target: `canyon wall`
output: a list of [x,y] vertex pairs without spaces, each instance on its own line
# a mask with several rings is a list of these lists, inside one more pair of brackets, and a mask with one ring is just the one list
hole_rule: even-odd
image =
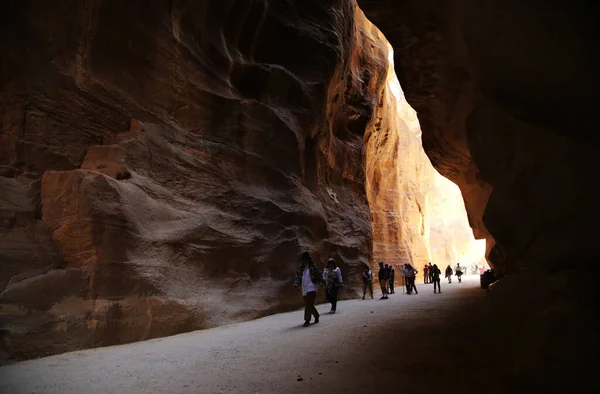
[[430,261],[429,238],[431,209],[434,202],[430,197],[433,187],[435,172],[423,150],[420,139],[420,128],[415,112],[407,103],[393,68],[393,61],[390,57],[387,81],[381,92],[381,99],[365,135],[366,147],[367,195],[370,203],[373,237],[373,268],[377,268],[377,261],[383,261],[397,267],[400,264],[409,263],[419,267]]
[[130,1],[89,0],[56,2],[6,1],[0,7],[0,218],[0,316],[2,353],[17,359],[41,356],[74,349],[123,343],[240,321],[299,306],[301,299],[290,287],[301,250],[311,250],[317,262],[334,255],[347,276],[349,297],[371,255],[372,235],[365,185],[363,137],[387,74],[388,44],[350,1]]
[[517,382],[542,391],[572,390],[590,383],[598,367],[595,355],[600,347],[597,335],[599,328],[597,275],[599,254],[595,244],[600,213],[593,188],[597,178],[594,157],[598,147],[597,118],[600,108],[597,93],[600,86],[597,23],[600,13],[599,3],[581,0],[557,2],[416,0],[393,1],[359,0],[359,4],[369,19],[381,29],[394,48],[396,69],[408,101],[417,112],[423,132],[423,145],[434,166],[459,186],[464,197],[471,227],[478,238],[488,238],[488,260],[503,278],[488,291],[489,333],[495,355],[504,357]]

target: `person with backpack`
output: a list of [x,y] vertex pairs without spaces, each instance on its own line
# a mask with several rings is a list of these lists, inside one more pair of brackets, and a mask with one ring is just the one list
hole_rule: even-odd
[[320,316],[315,306],[316,292],[317,294],[318,287],[322,282],[322,275],[315,263],[313,261],[309,252],[303,252],[301,258],[301,263],[296,273],[293,285],[295,289],[301,286],[305,306],[304,317],[304,327],[308,327],[310,325],[311,315],[315,317],[314,324],[319,323],[319,318]]
[[455,268],[455,272],[458,279],[458,282],[461,283],[461,278],[463,274],[462,270],[462,266],[461,268],[460,264],[459,262]]
[[363,296],[362,298],[364,301],[367,289],[368,288],[370,292],[371,298],[371,299],[375,298],[373,296],[372,275],[372,270],[368,268],[364,268],[362,276],[363,282]]
[[327,262],[327,267],[323,273],[323,280],[326,285],[326,296],[327,300],[331,303],[331,309],[330,314],[334,314],[336,312],[338,292],[341,287],[343,287],[343,283],[341,271],[333,258],[329,258]]
[[449,284],[453,283],[451,281],[453,273],[453,271],[450,265],[449,263],[445,271],[445,276],[448,280],[448,284]]
[[440,292],[441,294],[440,278],[441,272],[439,268],[438,268],[436,264],[434,264],[431,270],[432,277],[434,286],[434,295],[436,292],[436,286],[439,294]]
[[425,264],[423,268],[424,284],[428,284],[429,282],[429,268],[427,264]]
[[379,267],[378,278],[380,285],[382,293],[382,297],[379,299],[388,299],[388,291],[387,289],[388,283],[387,271],[382,261],[379,262]]

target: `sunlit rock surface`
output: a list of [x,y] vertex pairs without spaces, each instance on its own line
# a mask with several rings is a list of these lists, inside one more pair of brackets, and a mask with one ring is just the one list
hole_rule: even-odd
[[423,150],[421,142],[421,130],[416,113],[406,101],[404,94],[394,71],[391,48],[387,81],[381,92],[382,99],[368,128],[366,137],[367,175],[367,191],[371,210],[373,233],[373,267],[379,260],[393,265],[411,263],[420,270],[424,264],[431,262],[442,266],[460,263],[465,265],[485,264],[485,240],[475,240],[472,230],[469,226],[464,202],[458,187],[435,170]]
[[155,1],[5,2],[0,6],[0,102],[2,106],[0,144],[0,213],[1,217],[0,312],[3,351],[19,359],[81,348],[128,342],[244,320],[298,306],[300,299],[289,286],[301,250],[310,249],[318,262],[332,255],[338,259],[349,281],[347,296],[352,295],[359,273],[371,257],[372,235],[365,185],[363,138],[387,72],[387,44],[350,1]]

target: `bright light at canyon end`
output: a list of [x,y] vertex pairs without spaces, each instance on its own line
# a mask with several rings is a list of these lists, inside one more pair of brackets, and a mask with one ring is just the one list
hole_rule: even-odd
[[389,51],[388,58],[389,62],[388,75],[383,96],[384,104],[377,112],[368,128],[370,135],[367,139],[367,190],[372,216],[374,263],[381,260],[395,264],[410,263],[419,267],[430,261],[443,267],[449,264],[454,267],[457,263],[469,267],[475,264],[487,265],[485,258],[485,240],[476,240],[470,227],[463,199],[458,186],[438,173],[431,164],[422,147],[420,125],[415,112],[406,100],[393,68],[393,51]]

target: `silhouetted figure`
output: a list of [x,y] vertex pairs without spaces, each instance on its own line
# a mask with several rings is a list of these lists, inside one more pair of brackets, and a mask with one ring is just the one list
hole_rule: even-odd
[[368,288],[370,292],[371,298],[371,299],[375,298],[373,296],[372,275],[372,271],[367,268],[363,270],[362,278],[363,276],[363,296],[362,298],[364,301],[367,289]]
[[388,293],[387,286],[388,284],[387,271],[385,267],[383,262],[379,262],[379,266],[380,268],[378,274],[378,278],[380,285],[382,293],[382,297],[379,299],[388,299]]
[[431,283],[433,278],[432,277],[432,269],[433,267],[431,262],[429,262],[428,267],[429,283]]
[[453,271],[449,264],[448,265],[445,271],[445,276],[448,280],[449,285],[450,284],[452,279]]
[[310,326],[311,314],[315,319],[314,324],[319,323],[319,314],[315,306],[316,293],[318,289],[318,285],[322,282],[322,275],[318,268],[313,261],[309,252],[303,252],[301,259],[301,264],[298,269],[294,281],[294,288],[301,286],[305,306],[304,319],[305,320],[304,327]]
[[455,273],[458,279],[458,282],[461,283],[461,278],[463,274],[462,269],[463,268],[459,265],[461,264],[459,262],[455,268]]
[[440,278],[441,272],[439,268],[438,268],[436,264],[435,263],[431,269],[431,273],[433,281],[434,287],[434,294],[436,293],[436,289],[437,287],[438,293],[441,293]]
[[395,293],[394,288],[395,275],[395,271],[391,265],[390,265],[388,269],[389,277],[389,285],[390,293],[393,294]]
[[334,259],[330,258],[327,262],[327,267],[323,273],[323,279],[326,285],[326,296],[327,300],[331,303],[331,308],[330,315],[336,312],[338,292],[341,286],[343,286],[343,282],[340,268],[337,265]]
[[418,293],[415,282],[416,276],[418,272],[417,270],[413,268],[410,264],[406,264],[406,277],[408,284],[408,294],[412,294],[413,289],[415,292],[415,294],[419,294]]
[[427,264],[425,264],[423,268],[424,284],[428,284],[429,282],[429,268]]

